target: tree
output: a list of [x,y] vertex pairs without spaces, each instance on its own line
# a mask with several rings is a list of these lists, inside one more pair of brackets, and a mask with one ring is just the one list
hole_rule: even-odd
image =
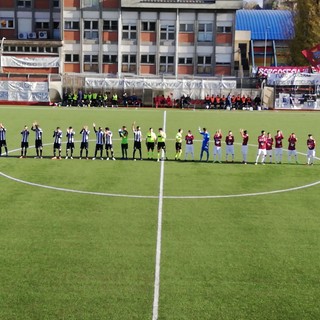
[[302,55],[301,51],[305,49],[310,49],[320,43],[320,5],[319,0],[297,0],[297,6],[293,12],[294,16],[294,27],[295,33],[293,39],[289,44],[291,56],[289,62],[290,64],[303,66],[304,65],[309,64],[305,57]]

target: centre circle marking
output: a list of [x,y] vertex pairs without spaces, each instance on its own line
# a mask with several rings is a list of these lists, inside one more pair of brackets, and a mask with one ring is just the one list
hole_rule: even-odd
[[[0,171],[0,176],[16,182],[36,187],[58,191],[74,193],[100,196],[113,197],[131,198],[150,199],[158,199],[159,196],[138,195],[107,193],[89,191],[85,191],[52,186],[35,183],[16,178],[6,174]],[[208,195],[198,196],[194,195],[178,196],[163,196],[164,199],[211,199],[232,198],[258,196],[275,194],[289,192],[309,188],[320,184],[320,180],[300,186],[283,189],[274,190],[251,193],[235,194],[217,195]],[[9,153],[15,152],[21,149],[15,149],[8,152]],[[44,144],[44,146],[50,145],[52,144]],[[305,155],[304,153],[297,152],[300,154]],[[316,159],[320,160],[317,156]]]

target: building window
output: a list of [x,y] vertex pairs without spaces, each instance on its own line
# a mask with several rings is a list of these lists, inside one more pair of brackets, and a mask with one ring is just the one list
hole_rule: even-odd
[[63,27],[67,30],[79,30],[80,25],[79,22],[80,21],[65,21],[65,26]]
[[117,55],[103,55],[103,63],[110,64],[114,64],[118,62]]
[[189,57],[180,57],[178,60],[178,64],[181,65],[192,65],[193,63],[193,58]]
[[123,29],[122,35],[122,39],[125,40],[135,40],[136,38],[136,25],[124,25],[122,29]]
[[199,24],[198,35],[198,41],[201,42],[212,42],[213,40],[213,24],[211,23],[201,23]]
[[14,27],[14,19],[12,18],[4,18],[0,17],[0,29],[13,29]]
[[136,55],[131,55],[126,54],[122,55],[122,72],[129,72],[131,73],[136,72]]
[[112,31],[117,31],[118,29],[118,21],[116,20],[104,20],[103,23],[103,30]]
[[99,35],[98,28],[98,21],[96,20],[85,20],[84,23],[84,39],[92,40],[97,39],[98,39]]
[[155,62],[155,55],[151,54],[153,55],[141,55],[141,63],[146,64],[154,64]]
[[82,5],[82,8],[95,7],[97,7],[99,4],[99,0],[83,0],[81,1]]
[[152,32],[156,31],[156,22],[144,21],[146,22],[142,22],[141,25],[141,30],[144,31],[152,31]]
[[160,65],[159,72],[162,73],[173,73],[174,71],[174,56],[160,56]]
[[53,0],[53,7],[56,8],[60,8],[60,0]]
[[17,3],[18,7],[31,8],[31,0],[18,0]]
[[49,29],[49,21],[36,21],[35,24],[35,28],[38,29]]
[[194,26],[193,24],[189,24],[183,23],[185,24],[180,24],[180,32],[193,32],[194,30]]
[[65,62],[76,63],[80,61],[79,58],[79,54],[66,54],[65,57]]
[[160,39],[163,40],[174,40],[175,36],[175,29],[174,25],[163,25],[161,26],[160,35]]
[[98,55],[90,54],[85,54],[84,57],[84,71],[87,72],[97,72],[99,71],[98,60]]
[[211,56],[198,56],[197,63],[197,73],[200,74],[210,74],[211,72]]
[[217,26],[217,33],[231,33],[232,29],[231,26]]

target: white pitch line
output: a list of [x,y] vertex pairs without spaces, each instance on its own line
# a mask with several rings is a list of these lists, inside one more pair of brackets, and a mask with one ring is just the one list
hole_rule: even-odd
[[[155,274],[154,290],[153,313],[152,320],[158,320],[159,303],[160,281],[160,273],[161,251],[162,230],[162,226],[163,201],[164,171],[164,158],[161,162],[160,175],[159,195],[158,212],[158,221],[157,236],[156,251]],[[166,131],[166,111],[164,111],[163,130]]]

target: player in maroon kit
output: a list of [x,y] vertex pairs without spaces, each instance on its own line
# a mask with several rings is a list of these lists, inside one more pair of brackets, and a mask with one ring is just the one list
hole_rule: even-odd
[[308,149],[307,154],[307,164],[309,165],[313,165],[315,156],[315,152],[316,142],[311,133],[308,135],[307,144]]
[[272,163],[273,150],[272,149],[274,140],[273,139],[271,133],[268,132],[267,136],[266,145],[266,150],[267,154],[266,155],[268,159],[269,157],[269,163]]
[[216,157],[218,154],[218,162],[221,163],[221,146],[222,134],[221,129],[220,129],[216,131],[214,136],[213,137],[214,142],[213,157],[213,162],[216,162]]
[[261,164],[265,165],[263,164],[265,164],[266,153],[267,155],[266,148],[267,138],[263,129],[260,136],[258,136],[258,151],[255,163],[256,166],[258,163],[259,158],[261,157]]
[[226,162],[228,162],[228,155],[231,154],[232,160],[233,163],[234,161],[234,137],[231,130],[230,132],[229,130],[228,134],[225,139],[226,145]]
[[274,138],[275,144],[275,163],[277,163],[281,164],[282,158],[282,141],[284,138],[284,137],[281,130],[277,130],[277,132]]
[[240,134],[242,138],[242,146],[241,148],[243,160],[242,162],[243,164],[247,164],[248,145],[249,136],[247,132],[247,130],[240,129]]
[[185,162],[187,159],[187,157],[189,153],[190,153],[192,157],[192,161],[194,161],[194,147],[193,143],[194,137],[191,131],[192,130],[188,130],[188,132],[186,136],[185,137],[186,144],[185,155]]
[[294,156],[296,163],[298,163],[297,158],[296,144],[298,140],[295,135],[295,133],[293,133],[289,136],[288,141],[289,142],[288,149],[288,162],[291,163],[291,157]]

